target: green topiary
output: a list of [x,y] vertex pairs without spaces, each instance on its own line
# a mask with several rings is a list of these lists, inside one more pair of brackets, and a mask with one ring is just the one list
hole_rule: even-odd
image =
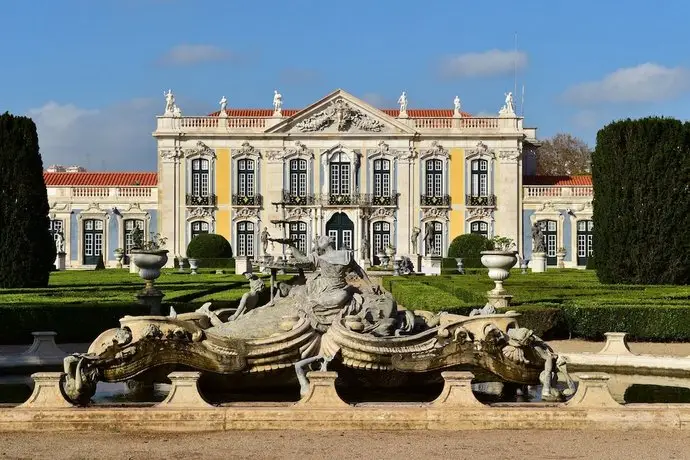
[[495,247],[491,241],[482,235],[476,234],[464,234],[456,237],[451,243],[448,250],[448,257],[455,258],[464,258],[463,264],[467,268],[482,268],[480,252],[488,250],[491,250]]
[[192,239],[189,244],[186,252],[187,258],[200,259],[211,259],[232,258],[233,256],[232,249],[230,244],[224,236],[216,234],[200,234]]
[[56,246],[49,230],[49,207],[36,126],[30,118],[5,114],[0,115],[0,288],[31,288],[47,286],[50,272],[56,258]]

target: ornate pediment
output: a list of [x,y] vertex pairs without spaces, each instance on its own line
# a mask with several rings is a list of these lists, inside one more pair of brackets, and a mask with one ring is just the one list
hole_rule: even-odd
[[250,219],[254,218],[255,219],[259,217],[259,208],[253,208],[243,207],[239,208],[235,211],[234,219]]
[[423,210],[423,219],[435,219],[439,218],[441,219],[448,220],[448,209],[444,208],[427,208]]
[[213,217],[214,212],[212,208],[208,207],[193,207],[188,209],[188,218],[209,218]]
[[236,150],[234,156],[252,157],[257,158],[261,158],[261,152],[253,146],[247,141],[244,141],[239,149]]
[[312,149],[310,149],[304,144],[301,141],[297,140],[292,148],[284,148],[283,150],[273,151],[269,151],[267,154],[267,158],[270,160],[277,160],[282,159],[288,157],[295,157],[314,158],[314,154]]
[[336,133],[403,133],[414,134],[414,130],[401,121],[394,118],[347,93],[341,90],[337,90],[316,103],[271,127],[265,132],[272,133]]
[[468,212],[469,218],[486,218],[493,219],[494,212],[494,208],[484,207],[477,207],[475,208],[468,208]]
[[479,141],[474,149],[468,150],[466,157],[468,159],[476,157],[485,157],[495,159],[495,155],[493,151],[491,151],[487,145],[481,141]]
[[308,208],[299,206],[297,207],[287,209],[287,217],[290,219],[311,219],[311,208]]
[[440,144],[434,140],[431,144],[430,148],[423,152],[420,156],[422,158],[448,158],[449,154],[447,150]]
[[208,146],[204,143],[198,140],[196,147],[191,149],[184,149],[184,155],[186,158],[194,156],[206,156],[212,158],[216,157],[215,151]]

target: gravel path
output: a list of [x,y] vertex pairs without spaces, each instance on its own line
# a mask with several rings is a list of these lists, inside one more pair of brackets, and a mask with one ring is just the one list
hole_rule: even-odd
[[261,459],[338,460],[402,458],[409,459],[473,459],[490,458],[542,460],[605,459],[609,460],[660,459],[669,460],[690,458],[690,432],[645,431],[637,432],[600,431],[515,431],[433,432],[275,432],[242,432],[183,434],[52,433],[0,433],[0,459],[143,459],[147,460],[179,458],[204,459]]

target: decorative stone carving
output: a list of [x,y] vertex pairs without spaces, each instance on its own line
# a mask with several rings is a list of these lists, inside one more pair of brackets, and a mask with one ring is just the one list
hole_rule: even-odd
[[335,123],[338,131],[348,131],[352,125],[364,131],[380,132],[384,126],[382,123],[351,107],[344,99],[340,98],[333,101],[329,107],[322,111],[304,120],[296,125],[297,129],[303,132],[311,132],[320,131]]
[[311,208],[307,208],[300,206],[287,209],[287,217],[295,219],[307,219],[311,218]]
[[305,144],[298,140],[294,143],[295,147],[291,148],[285,148],[282,150],[275,151],[271,151],[267,152],[267,158],[270,160],[281,160],[289,156],[295,156],[308,158],[313,159],[314,155],[313,150],[308,148]]
[[379,207],[373,209],[369,214],[369,218],[395,218],[395,208],[389,208]]
[[[50,205],[50,210],[53,211],[65,211],[68,209],[69,205],[66,203],[62,203],[60,204],[56,202],[52,202]],[[51,214],[51,218],[55,218],[54,214]]]
[[241,207],[243,208],[238,208],[235,212],[235,219],[237,219],[258,218],[259,214],[259,209],[255,208],[251,208]]
[[207,156],[212,158],[216,157],[215,151],[208,146],[204,142],[198,141],[195,148],[189,149],[184,150],[184,156],[187,158],[193,156]]
[[492,158],[496,158],[494,154],[489,148],[486,144],[481,141],[479,141],[474,149],[470,150],[467,155],[467,158],[471,158],[477,156],[484,156]]
[[556,212],[556,209],[554,203],[550,201],[549,201],[542,203],[542,205],[536,210],[539,211],[547,211]]
[[470,218],[488,218],[493,219],[494,212],[494,208],[482,207],[474,207],[472,208],[468,208],[468,214]]
[[511,161],[515,161],[519,159],[521,155],[521,152],[516,150],[504,150],[499,152],[499,158],[505,160]]
[[423,209],[423,219],[431,218],[434,219],[439,218],[448,220],[448,209],[435,207],[431,208],[427,208]]
[[241,145],[241,147],[237,150],[236,155],[241,156],[247,156],[252,157],[261,158],[261,152],[253,146],[247,141],[244,141]]
[[390,147],[385,141],[381,140],[378,144],[378,145],[377,149],[372,153],[386,156],[387,155],[393,155],[393,153],[390,149]]
[[213,217],[214,212],[212,208],[208,207],[193,207],[188,210],[189,218],[209,218]]
[[408,101],[405,90],[404,90],[398,100],[398,104],[400,104],[399,116],[402,117],[406,117],[407,115],[407,111]]
[[273,106],[274,108],[274,116],[281,116],[282,114],[282,95],[276,90],[274,90]]
[[167,160],[176,159],[181,157],[183,153],[176,149],[170,150],[171,149],[167,149],[165,150],[161,150],[160,153],[161,158]]
[[440,144],[434,140],[431,144],[430,148],[425,151],[422,155],[422,157],[432,157],[436,158],[437,157],[448,158],[449,154],[447,150]]

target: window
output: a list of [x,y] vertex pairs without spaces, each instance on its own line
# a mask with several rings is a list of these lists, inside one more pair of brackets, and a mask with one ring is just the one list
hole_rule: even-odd
[[125,254],[129,254],[132,248],[134,243],[132,238],[134,229],[138,228],[143,231],[144,229],[144,221],[142,220],[129,219],[124,221],[124,236],[123,247],[125,251]]
[[593,237],[593,220],[581,220],[577,222],[577,264],[580,266],[586,266],[589,258],[592,254],[593,249],[592,245]]
[[237,161],[238,189],[238,196],[245,196],[249,197],[254,196],[255,183],[254,179],[255,161],[251,159],[241,159]]
[[237,234],[238,242],[237,246],[238,250],[237,255],[247,257],[253,257],[254,253],[254,223],[247,221],[242,221],[237,223]]
[[443,239],[443,224],[437,221],[429,222],[433,226],[434,234],[433,233],[434,239],[433,239],[431,251],[427,251],[427,255],[442,255]]
[[83,263],[86,265],[96,265],[101,257],[103,249],[103,221],[94,219],[85,219],[83,222]]
[[307,160],[301,159],[291,159],[289,165],[289,179],[290,193],[294,196],[300,196],[302,197],[307,195]]
[[441,197],[443,194],[443,161],[438,159],[430,159],[425,162],[426,192],[426,196],[437,197]]
[[473,160],[471,163],[471,196],[480,197],[488,196],[488,160]]
[[209,161],[204,159],[194,159],[192,162],[192,194],[196,196],[209,196]]
[[62,220],[52,220],[52,218],[49,222],[49,230],[55,242],[57,239],[58,234],[61,234],[64,239],[63,227],[64,229],[64,224]]
[[335,213],[326,224],[326,232],[329,237],[332,238],[335,249],[353,249],[353,244],[354,224],[345,213]]
[[486,222],[482,221],[475,221],[470,224],[470,233],[474,234],[478,234],[488,238],[488,225]]
[[390,171],[390,161],[385,159],[378,159],[373,162],[374,170],[374,196],[379,197],[391,196],[391,188],[390,184],[391,180]]
[[557,263],[556,253],[557,249],[557,222],[554,220],[543,220],[539,221],[544,237],[544,241],[546,249],[547,265],[556,265]]
[[297,243],[295,245],[302,254],[307,254],[307,223],[299,221],[301,222],[293,222],[289,224],[289,238]]
[[209,232],[209,225],[207,222],[203,221],[195,221],[191,223],[191,237],[192,239],[201,234],[208,234]]
[[346,161],[342,161],[342,153],[338,153],[335,161],[330,162],[330,191],[331,195],[350,195],[350,163]]
[[376,254],[381,253],[385,253],[385,248],[390,244],[391,236],[390,222],[378,221],[373,223],[373,240],[374,262],[375,266],[381,263]]

